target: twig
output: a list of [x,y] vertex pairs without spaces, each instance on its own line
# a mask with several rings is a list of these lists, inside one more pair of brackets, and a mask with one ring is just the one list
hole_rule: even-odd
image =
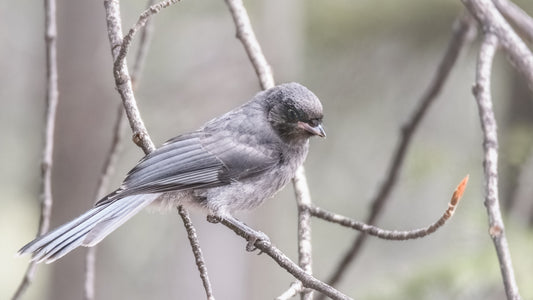
[[[56,15],[56,4],[55,0],[44,0],[45,12],[45,32],[46,54],[46,80],[47,80],[45,101],[46,103],[46,116],[44,134],[44,141],[41,166],[41,177],[40,192],[41,210],[37,237],[47,232],[49,228],[53,201],[52,192],[52,172],[53,158],[54,132],[58,99],[58,90],[57,49],[56,44],[57,38]],[[29,286],[33,280],[36,268],[36,261],[30,262],[22,280],[15,293],[12,299],[19,299]]]
[[[364,223],[371,224],[375,224],[390,194],[395,186],[399,172],[402,166],[409,146],[413,136],[430,106],[438,96],[465,44],[472,39],[474,27],[473,19],[467,13],[459,17],[454,26],[453,35],[448,45],[448,47],[436,71],[435,75],[428,88],[420,99],[420,102],[410,119],[402,126],[401,139],[397,145],[384,180],[377,194],[371,203],[371,211]],[[334,286],[338,283],[350,265],[358,254],[368,236],[361,233],[354,241],[352,245],[339,262],[333,273],[327,282]]]
[[513,269],[508,245],[504,231],[504,226],[499,205],[498,192],[498,171],[497,167],[498,159],[498,150],[497,127],[493,109],[490,90],[491,86],[490,82],[491,70],[494,56],[498,46],[498,37],[491,32],[485,32],[484,39],[478,57],[476,72],[476,82],[474,86],[473,91],[478,106],[483,136],[485,190],[485,199],[484,203],[487,209],[489,220],[489,233],[493,241],[499,261],[507,299],[521,299],[516,282]]
[[314,216],[330,222],[339,224],[343,226],[348,227],[379,238],[390,240],[404,240],[421,238],[435,232],[438,229],[444,225],[453,215],[466,187],[468,180],[468,176],[466,176],[457,187],[452,196],[447,209],[441,217],[437,221],[425,228],[406,231],[392,231],[381,229],[375,226],[356,221],[341,215],[330,212],[313,205],[308,207],[309,212]]
[[[109,184],[109,181],[114,171],[121,148],[124,132],[124,111],[122,105],[119,105],[113,131],[113,136],[110,148],[106,157],[97,186],[97,190],[95,194],[95,200],[97,201],[102,198],[105,194]],[[95,270],[96,252],[97,246],[87,248],[85,259],[85,272],[84,295],[84,300],[90,300],[94,299],[95,291]]]
[[[104,4],[106,15],[108,34],[113,58],[115,62],[114,67],[114,76],[117,89],[122,99],[123,103],[130,126],[133,132],[133,140],[138,146],[142,148],[146,155],[156,149],[149,136],[137,106],[132,87],[132,84],[125,57],[119,61],[117,58],[122,47],[122,27],[121,22],[119,0],[105,0]],[[117,60],[119,65],[117,68]]]
[[498,39],[499,43],[505,51],[514,68],[520,72],[528,83],[529,87],[533,90],[533,55],[527,46],[514,31],[499,12],[491,0],[462,0],[463,3],[476,18],[485,31],[489,31],[495,35]]
[[279,296],[277,298],[276,296],[276,300],[286,300],[290,299],[294,297],[299,293],[301,293],[304,289],[303,285],[302,285],[301,281],[296,281],[292,283],[291,283],[290,287],[284,292]]
[[529,41],[529,42],[533,43],[533,18],[530,16],[514,3],[508,0],[492,0],[495,5],[502,15],[518,29]]
[[188,212],[182,206],[178,206],[177,208],[186,229],[191,247],[194,255],[197,267],[200,272],[200,276],[205,290],[207,299],[210,300],[214,300],[212,289],[209,279],[208,275],[208,271],[205,264],[196,231],[190,219]]
[[[312,254],[311,231],[311,215],[306,208],[312,205],[310,193],[305,175],[305,169],[302,167],[297,170],[296,176],[293,178],[293,182],[298,211],[298,249],[299,259],[298,264],[303,270],[309,274],[312,274]],[[301,300],[311,300],[313,296],[312,291],[305,291],[301,290]]]
[[236,27],[236,37],[241,41],[259,79],[260,85],[263,90],[273,87],[275,84],[271,68],[266,59],[257,40],[246,10],[241,0],[225,0],[225,1],[229,8]]
[[[329,285],[317,279],[306,272],[296,264],[289,259],[284,253],[274,246],[269,241],[257,240],[253,245],[262,252],[268,255],[282,267],[300,281],[301,281],[303,286],[320,292],[333,299],[352,299]],[[238,235],[247,240],[252,240],[253,237],[232,223],[222,218],[218,219],[218,221],[227,227],[231,229]]]

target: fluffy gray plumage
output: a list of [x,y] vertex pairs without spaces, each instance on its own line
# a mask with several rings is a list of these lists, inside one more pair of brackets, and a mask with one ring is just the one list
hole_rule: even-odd
[[[228,220],[240,227],[246,226],[231,216],[234,211],[254,208],[273,195],[288,183],[307,156],[309,138],[314,135],[325,137],[322,127],[322,106],[318,98],[303,85],[288,82],[257,94],[253,99],[241,106],[206,123],[201,129],[175,137],[153,152],[144,157],[127,175],[122,185],[115,191],[103,198],[92,208],[77,218],[34,240],[19,250],[19,254],[32,253],[32,260],[51,263],[79,246],[93,246],[149,204],[166,202],[175,205],[195,206],[207,209],[209,213]],[[254,231],[246,227],[246,232]],[[258,239],[264,237],[257,233]]]

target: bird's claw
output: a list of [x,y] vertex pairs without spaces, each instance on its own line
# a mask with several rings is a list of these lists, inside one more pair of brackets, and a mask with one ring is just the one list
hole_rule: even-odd
[[[258,241],[267,242],[265,243],[270,243],[270,240],[268,236],[264,233],[260,231],[256,231],[254,232],[249,234],[247,241],[246,250],[246,251],[250,252],[254,252],[257,248],[255,244]],[[263,253],[262,252],[261,250],[258,254],[259,254]]]

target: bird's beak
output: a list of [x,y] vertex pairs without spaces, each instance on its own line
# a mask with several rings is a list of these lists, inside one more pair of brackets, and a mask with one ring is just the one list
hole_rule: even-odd
[[325,131],[320,123],[318,125],[314,127],[309,124],[305,122],[298,122],[299,127],[300,127],[313,135],[316,135],[325,139],[326,135]]

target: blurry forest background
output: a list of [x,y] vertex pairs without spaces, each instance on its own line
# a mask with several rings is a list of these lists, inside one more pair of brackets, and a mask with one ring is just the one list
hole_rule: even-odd
[[[464,10],[460,1],[369,1],[270,0],[266,1],[245,1],[253,26],[278,82],[297,81],[312,89],[324,103],[327,140],[313,139],[306,167],[313,201],[320,206],[362,221],[367,214],[370,200],[383,179],[402,126],[431,79],[449,41],[454,20]],[[357,299],[504,299],[499,267],[488,231],[486,210],[483,205],[482,140],[477,108],[471,91],[477,46],[463,52],[442,92],[424,120],[411,145],[398,185],[378,224],[389,229],[411,229],[425,226],[440,217],[457,183],[469,172],[471,181],[453,219],[437,233],[416,241],[392,242],[370,238],[360,256],[337,288]],[[234,25],[224,1],[185,1],[164,10],[154,18],[154,35],[136,95],[142,116],[156,145],[180,133],[195,129],[206,121],[250,99],[259,89],[256,76],[235,34]],[[0,299],[8,299],[16,288],[27,265],[28,257],[12,258],[17,250],[35,236],[39,214],[38,191],[45,85],[44,9],[40,1],[1,1],[0,8],[0,124],[2,131],[0,163],[0,235],[4,244],[0,248]],[[52,228],[92,207],[97,180],[111,139],[113,123],[120,98],[114,87],[111,56],[105,23],[103,1],[58,0],[58,26],[59,100],[54,159]],[[204,299],[204,293],[181,220],[175,211],[164,214],[143,211],[104,241],[97,251],[96,299]],[[500,142],[500,198],[506,210],[506,228],[518,283],[523,299],[533,299],[533,133],[533,95],[500,53],[495,63],[492,84]],[[245,241],[223,226],[207,223],[203,214],[192,211],[216,299],[272,299],[288,288],[294,278],[267,257],[245,252]],[[296,206],[290,185],[256,211],[239,216],[253,227],[268,234],[273,242],[295,261],[296,257]],[[80,249],[51,265],[40,265],[25,299],[81,299],[85,249]],[[317,278],[325,280],[357,233],[316,219],[313,223],[313,269]],[[116,187],[130,168],[142,157],[142,151],[131,142],[129,130],[111,187]],[[122,1],[123,29],[129,28],[145,8],[146,0]],[[532,15],[533,1],[521,0],[515,2]]]

